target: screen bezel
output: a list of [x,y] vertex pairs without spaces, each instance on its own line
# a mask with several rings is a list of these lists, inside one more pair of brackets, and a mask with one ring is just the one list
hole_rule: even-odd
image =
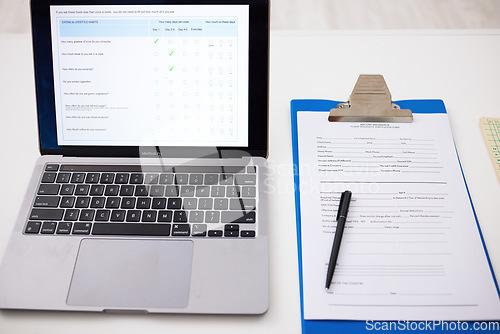
[[[175,157],[228,157],[257,156],[268,157],[268,113],[269,79],[269,0],[143,0],[139,1],[135,0],[31,0],[32,31],[38,120],[39,142],[40,151],[42,155],[57,155],[83,157],[93,156],[98,157],[137,157],[150,156]],[[248,113],[249,118],[248,123],[248,147],[200,147],[150,146],[146,147],[130,146],[61,146],[57,144],[57,136],[51,37],[50,10],[50,5],[162,5],[160,4],[176,5],[211,4],[209,5],[245,4],[249,5],[249,63],[248,74],[249,78]]]

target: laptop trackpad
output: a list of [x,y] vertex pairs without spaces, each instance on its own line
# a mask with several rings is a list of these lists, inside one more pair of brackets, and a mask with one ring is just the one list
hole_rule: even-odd
[[137,309],[160,308],[184,308],[188,306],[193,245],[192,241],[160,240],[140,240],[84,239],[81,243],[66,304],[73,306],[93,306],[108,309],[120,308]]

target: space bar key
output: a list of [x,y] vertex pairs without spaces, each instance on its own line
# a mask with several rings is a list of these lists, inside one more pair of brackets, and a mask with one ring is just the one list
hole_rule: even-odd
[[127,223],[94,223],[92,234],[95,235],[125,235],[148,236],[169,236],[171,229],[171,224],[147,224],[139,223],[141,224]]

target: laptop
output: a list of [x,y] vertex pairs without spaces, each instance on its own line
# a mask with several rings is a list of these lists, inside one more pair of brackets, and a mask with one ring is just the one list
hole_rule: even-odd
[[0,268],[0,309],[19,309],[112,312],[245,314],[263,314],[268,309],[268,207],[267,188],[268,112],[269,4],[267,0],[184,0],[165,1],[149,0],[31,0],[32,27],[40,153]]

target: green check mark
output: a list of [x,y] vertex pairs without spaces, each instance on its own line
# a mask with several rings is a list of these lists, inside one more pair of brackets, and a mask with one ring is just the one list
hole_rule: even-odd
[[156,44],[159,40],[160,39],[157,39],[153,42]]
[[173,65],[170,69],[170,71],[172,71],[174,67]]
[[175,51],[171,51],[169,55],[172,56],[172,55],[174,52]]

